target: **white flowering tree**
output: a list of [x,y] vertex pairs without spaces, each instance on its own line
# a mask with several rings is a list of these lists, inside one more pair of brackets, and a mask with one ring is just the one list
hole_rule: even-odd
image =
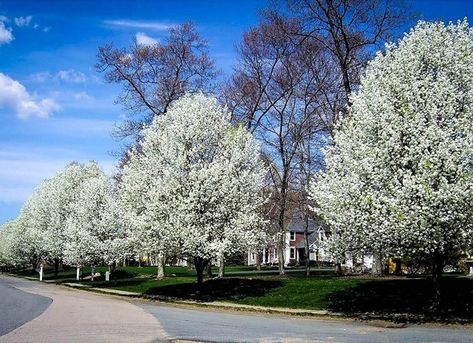
[[191,259],[195,265],[198,283],[203,282],[203,270],[212,259],[243,250],[260,235],[263,222],[258,210],[264,201],[261,192],[265,172],[259,153],[259,147],[250,133],[241,127],[235,128],[231,126],[227,112],[217,104],[216,100],[200,94],[183,96],[166,114],[155,119],[152,125],[144,131],[139,150],[132,151],[128,164],[124,168],[120,192],[124,216],[146,247],[161,253],[172,252]]
[[22,263],[23,257],[19,255],[16,249],[18,240],[17,227],[17,223],[15,220],[11,220],[4,223],[0,226],[0,266],[5,266],[10,267],[15,266]]
[[30,258],[33,265],[36,265],[47,256],[46,245],[45,239],[50,219],[50,204],[49,199],[51,188],[51,184],[49,180],[45,180],[35,189],[31,195],[23,205],[17,220],[22,229],[22,248]]
[[105,175],[96,164],[91,164],[89,168],[94,168],[96,171],[93,176],[85,178],[76,189],[76,196],[74,201],[69,204],[69,214],[66,221],[65,228],[65,232],[67,239],[64,250],[64,261],[79,268],[85,265],[90,265],[94,266],[103,262],[110,266],[114,265],[125,253],[122,243],[124,239],[124,232],[118,222],[116,208],[113,197],[111,184]]
[[55,268],[55,276],[57,274],[59,263],[63,260],[66,242],[68,241],[66,226],[67,222],[71,215],[73,209],[71,205],[77,201],[81,184],[89,178],[97,177],[101,173],[100,170],[95,162],[89,162],[82,165],[74,162],[66,166],[64,170],[60,172],[47,182],[45,194],[45,202],[48,213],[46,228],[44,235],[44,248],[46,252],[46,258],[54,262]]
[[37,188],[27,200],[22,207],[19,215],[16,219],[3,224],[0,230],[0,252],[2,263],[7,265],[14,266],[29,264],[35,269],[40,261],[45,256],[44,243],[44,233],[46,229],[48,213],[44,195],[46,194],[47,186],[46,180]]
[[471,244],[473,227],[473,32],[466,21],[447,25],[440,22],[421,22],[396,44],[391,44],[370,63],[361,82],[361,89],[352,99],[353,103],[349,115],[335,135],[334,146],[328,149],[326,156],[327,170],[319,175],[311,187],[311,195],[318,205],[318,211],[332,227],[335,251],[342,255],[347,252],[354,254],[365,251],[394,256],[420,256],[430,259],[436,292],[439,297],[438,280],[442,273],[446,259],[454,253],[467,248]]

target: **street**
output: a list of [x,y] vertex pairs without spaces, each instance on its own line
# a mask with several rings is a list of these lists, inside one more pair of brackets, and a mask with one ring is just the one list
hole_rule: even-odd
[[470,342],[473,330],[467,328],[410,326],[403,328],[386,328],[363,322],[344,320],[322,320],[309,318],[291,317],[252,313],[232,312],[170,305],[146,301],[108,296],[70,289],[63,287],[15,278],[0,276],[0,336],[0,342],[161,342],[173,340],[185,340],[223,342],[417,342]]

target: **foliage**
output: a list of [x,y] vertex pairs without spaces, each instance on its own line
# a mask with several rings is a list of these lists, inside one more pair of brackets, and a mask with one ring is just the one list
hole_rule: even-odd
[[388,255],[429,257],[437,265],[435,273],[440,272],[447,257],[469,247],[473,236],[473,179],[472,168],[473,146],[473,32],[466,21],[447,25],[440,22],[429,23],[420,21],[399,43],[388,45],[385,53],[379,53],[370,64],[361,82],[361,89],[352,99],[349,118],[345,120],[335,135],[335,146],[328,149],[326,156],[327,170],[319,175],[311,187],[311,195],[318,205],[317,210],[332,227],[334,253],[341,258],[348,252],[354,254],[365,251]]
[[70,210],[70,214],[67,219],[65,229],[65,233],[67,237],[64,254],[64,261],[69,264],[78,266],[87,265],[95,265],[105,261],[106,264],[111,265],[118,262],[125,254],[126,246],[125,237],[125,233],[118,221],[117,216],[117,208],[115,205],[111,185],[103,172],[98,171],[96,176],[83,180],[77,192],[77,197],[75,201],[69,204]]
[[156,118],[151,126],[145,130],[139,147],[131,152],[128,163],[124,166],[119,192],[123,219],[129,229],[133,241],[141,244],[142,252],[165,254],[176,254],[207,261],[222,254],[232,254],[245,248],[258,236],[263,222],[257,211],[264,199],[260,194],[265,171],[259,157],[259,148],[249,132],[240,127],[232,128],[225,110],[217,105],[216,100],[200,94],[185,96],[175,103],[165,115]]

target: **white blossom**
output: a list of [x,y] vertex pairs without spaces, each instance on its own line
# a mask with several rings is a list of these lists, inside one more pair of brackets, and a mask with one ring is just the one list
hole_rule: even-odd
[[128,163],[124,167],[120,191],[124,220],[132,231],[132,236],[141,243],[144,250],[152,252],[169,253],[208,260],[222,254],[230,254],[243,249],[260,234],[263,222],[258,210],[264,201],[261,195],[265,170],[260,160],[259,147],[250,133],[241,127],[235,128],[231,126],[226,110],[218,105],[216,100],[200,94],[183,96],[165,115],[156,118],[151,126],[145,130],[139,148],[130,154]]
[[64,250],[64,261],[69,264],[78,266],[99,264],[104,261],[106,264],[111,265],[117,262],[124,256],[126,252],[122,243],[125,239],[124,232],[117,219],[117,212],[113,196],[111,184],[103,172],[99,171],[97,175],[84,179],[76,190],[76,199],[69,204],[69,214],[66,221],[65,228],[65,233],[67,238]]
[[370,63],[362,80],[359,92],[353,96],[350,114],[336,134],[333,147],[326,150],[327,169],[311,184],[311,195],[318,205],[318,211],[330,225],[334,233],[334,253],[340,258],[347,252],[371,251],[388,255],[438,255],[447,256],[452,252],[465,249],[471,244],[473,224],[473,182],[472,175],[473,137],[473,33],[466,20],[457,24],[420,22],[396,44],[391,44]]

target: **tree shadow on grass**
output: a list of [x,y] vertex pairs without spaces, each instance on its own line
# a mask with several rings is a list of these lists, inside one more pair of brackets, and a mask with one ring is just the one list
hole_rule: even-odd
[[93,282],[89,280],[88,283],[90,286],[102,288],[114,288],[118,286],[122,288],[130,287],[128,288],[134,287],[132,288],[138,287],[144,283],[145,282],[149,280],[150,279],[112,279],[111,277],[110,281],[105,281],[102,279],[97,279]]
[[[402,313],[418,315],[445,321],[449,321],[456,318],[463,318],[469,321],[473,320],[473,279],[463,278],[445,277],[441,284],[442,294],[440,305],[432,311],[433,293],[431,280],[427,279],[376,280],[363,283],[351,288],[340,291],[333,292],[328,295],[328,308],[332,311],[339,312],[349,315],[367,314],[369,316],[381,316],[387,318],[394,318],[393,315]],[[402,315],[398,318],[402,321]]]
[[245,278],[224,278],[205,281],[201,286],[196,283],[187,283],[150,288],[145,294],[150,295],[155,295],[179,299],[202,301],[233,300],[249,297],[255,297],[262,296],[272,289],[282,286],[282,282],[275,280],[249,279]]

